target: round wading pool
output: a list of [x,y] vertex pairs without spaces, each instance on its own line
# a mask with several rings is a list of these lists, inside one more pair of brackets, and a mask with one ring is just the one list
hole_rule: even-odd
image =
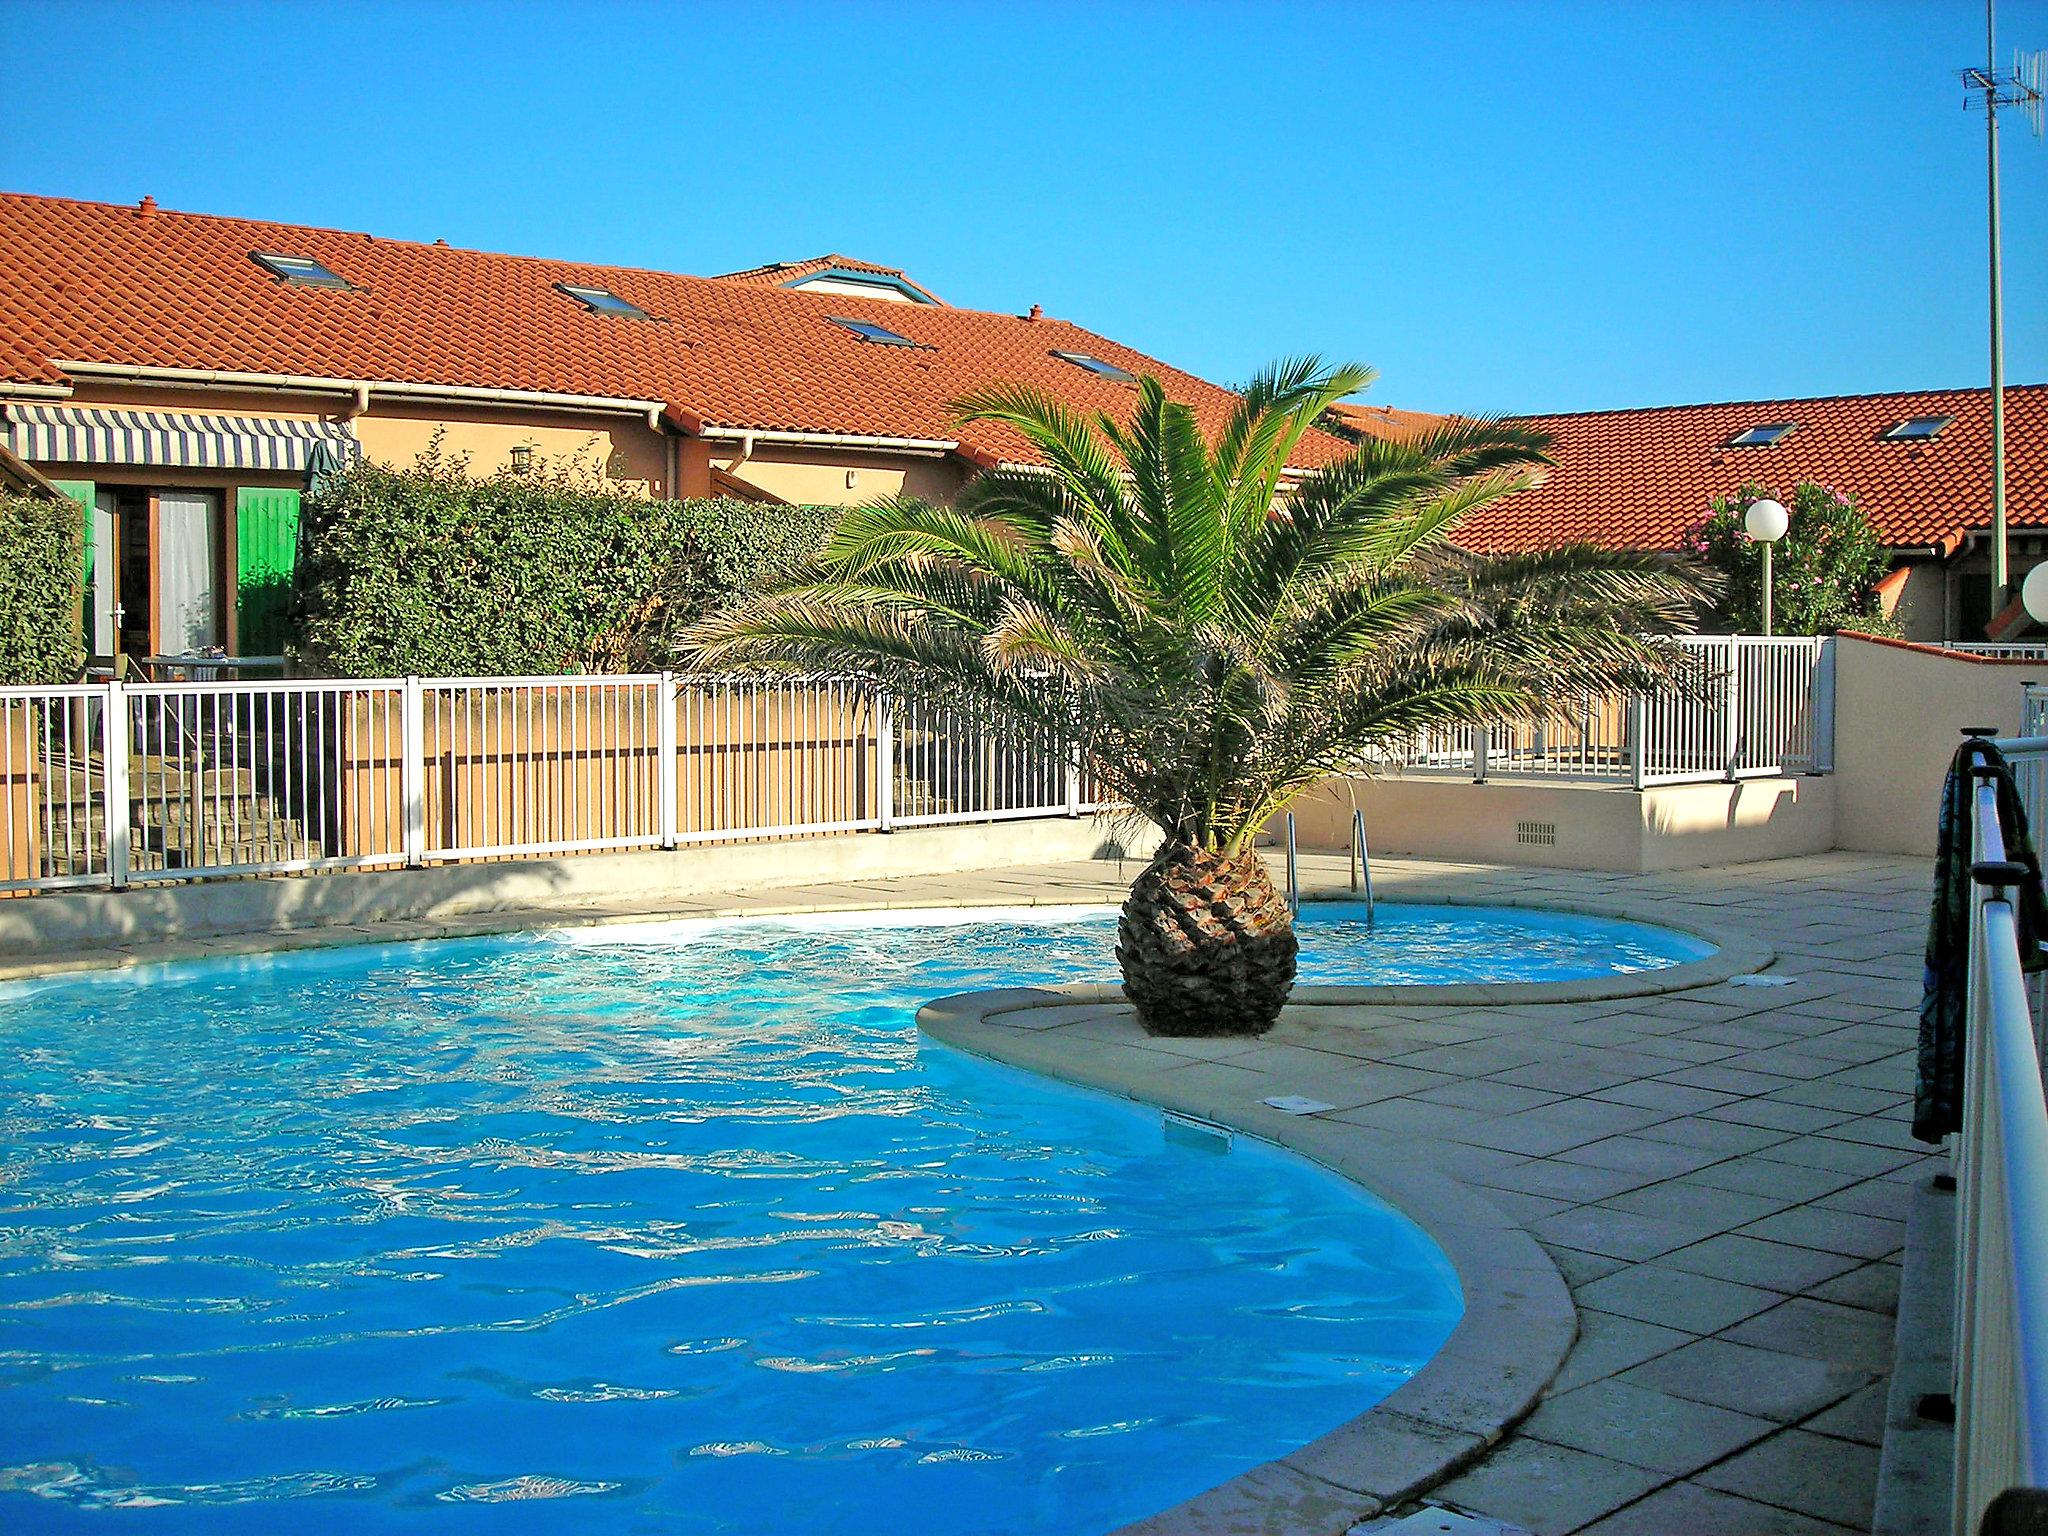
[[[124,1531],[564,1531],[881,1533],[927,1524],[1009,1536],[1101,1530],[1166,1506],[1291,1449],[1381,1399],[1430,1359],[1461,1312],[1456,1276],[1418,1227],[1342,1180],[1254,1141],[1166,1136],[1158,1113],[1042,1081],[919,1040],[914,1008],[929,996],[976,987],[1113,978],[1113,912],[903,914],[666,925],[192,963],[0,988],[0,1126],[8,1152],[0,1202],[0,1529]],[[1678,963],[1693,942],[1639,928],[1535,913],[1384,907],[1372,936],[1336,905],[1304,914],[1304,980],[1531,979]],[[1524,970],[1501,978],[1472,925],[1499,920]]]

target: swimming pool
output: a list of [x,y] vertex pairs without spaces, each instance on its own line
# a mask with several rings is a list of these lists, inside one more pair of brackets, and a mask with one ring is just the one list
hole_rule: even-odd
[[[535,1530],[883,1532],[938,1518],[956,1532],[1086,1532],[1147,1514],[1294,1447],[1387,1394],[1431,1357],[1460,1313],[1455,1276],[1417,1227],[1346,1183],[1256,1142],[1167,1137],[1158,1116],[918,1042],[912,1017],[923,998],[972,986],[1110,977],[1112,913],[733,922],[370,948],[179,966],[0,989],[0,1049],[11,1063],[0,1098],[0,1529],[100,1530],[111,1508],[146,1532]],[[1362,933],[1334,908],[1306,920],[1304,979],[1354,979]]]

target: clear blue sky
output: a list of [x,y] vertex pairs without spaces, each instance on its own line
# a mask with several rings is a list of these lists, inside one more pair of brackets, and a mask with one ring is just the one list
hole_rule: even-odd
[[[1274,356],[1310,350],[1379,367],[1375,401],[1430,409],[1530,411],[1984,382],[1983,124],[1963,112],[1955,68],[1982,58],[1982,7],[1973,0],[1292,5],[836,4],[82,4],[5,0],[0,48],[0,184],[10,189],[328,225],[492,249],[708,273],[835,250],[901,266],[956,304],[1020,312],[1032,303],[1226,383]],[[2005,129],[2009,378],[2048,380],[2048,153],[2014,116]],[[2001,47],[2048,47],[2048,0],[2002,0]]]

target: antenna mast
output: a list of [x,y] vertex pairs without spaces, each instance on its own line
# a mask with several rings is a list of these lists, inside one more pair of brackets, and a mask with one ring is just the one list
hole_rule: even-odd
[[2005,462],[2002,251],[1997,111],[2000,106],[2021,107],[2037,140],[2043,133],[2043,53],[2016,55],[2012,70],[2000,72],[1997,67],[1995,0],[1986,0],[1986,66],[1961,70],[1966,111],[1981,103],[1987,119],[1988,231],[1990,305],[1990,353],[1992,424],[1992,500],[1991,593],[1989,621],[1994,623],[2007,604],[2009,591]]

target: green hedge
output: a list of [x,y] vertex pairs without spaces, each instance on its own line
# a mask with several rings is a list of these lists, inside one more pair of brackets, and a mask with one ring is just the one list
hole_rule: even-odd
[[674,663],[680,629],[713,607],[813,558],[836,523],[839,509],[754,504],[735,500],[654,501],[546,474],[474,479],[457,462],[428,455],[409,470],[363,465],[335,478],[307,499],[301,523],[295,613],[301,658],[314,670],[339,676],[473,675],[654,670]]
[[75,682],[83,665],[82,601],[83,589],[83,518],[77,502],[0,493],[0,686]]

